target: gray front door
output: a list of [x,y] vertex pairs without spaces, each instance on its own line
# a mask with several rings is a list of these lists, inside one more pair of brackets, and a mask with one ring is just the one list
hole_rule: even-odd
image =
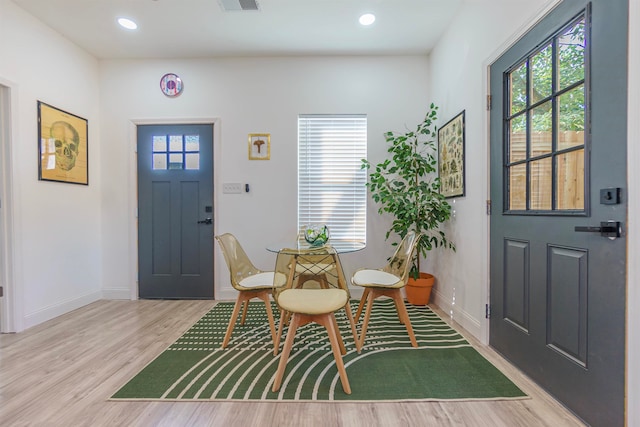
[[213,150],[213,124],[197,125],[141,125],[137,127],[138,193],[139,298],[165,298],[206,299],[213,298]]
[[496,61],[491,67],[491,198],[492,202],[490,256],[491,303],[490,344],[523,371],[588,423],[595,426],[620,426],[624,425],[625,351],[626,192],[627,0],[565,0]]

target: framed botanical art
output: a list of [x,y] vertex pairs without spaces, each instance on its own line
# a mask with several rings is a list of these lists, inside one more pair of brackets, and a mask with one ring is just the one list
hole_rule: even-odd
[[77,184],[88,185],[88,121],[85,119],[42,102],[38,100],[38,130],[39,180],[54,181]]
[[249,134],[248,141],[248,152],[250,160],[270,160],[270,134],[257,134]]
[[465,112],[464,110],[457,115],[438,130],[438,169],[441,185],[440,191],[446,198],[462,196],[465,196]]

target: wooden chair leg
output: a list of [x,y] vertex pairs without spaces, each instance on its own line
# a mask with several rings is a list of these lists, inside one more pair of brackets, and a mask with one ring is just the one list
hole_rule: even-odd
[[277,335],[275,327],[275,322],[271,305],[269,297],[270,295],[270,291],[264,291],[257,296],[264,302],[267,315],[272,339],[275,348]]
[[324,326],[327,330],[337,368],[339,373],[343,389],[346,394],[351,394],[351,390],[341,353],[339,341],[340,342],[339,333],[335,328],[335,317],[333,313],[314,316],[316,318],[316,322]]
[[375,295],[369,294],[367,300],[367,305],[360,335],[359,344],[360,349],[364,348],[363,347],[367,329],[370,316]]
[[355,321],[354,320],[349,302],[346,303],[345,309],[347,316],[348,321],[349,321],[352,333],[354,338],[354,342],[356,349],[357,353],[360,354],[361,350],[355,325]]
[[342,355],[346,355],[347,352],[344,343],[343,339],[341,335],[337,321],[337,320],[334,314],[332,312],[331,320],[334,326],[334,329],[337,331],[337,335],[338,341]]
[[370,289],[369,288],[365,288],[358,307],[354,320],[356,323],[359,322],[359,319],[363,309],[365,303],[370,293]]
[[397,292],[393,292],[393,298],[396,303],[397,310],[402,323],[404,324],[407,330],[411,343],[413,347],[418,347],[414,332],[400,291],[398,288]]
[[[337,325],[337,321],[333,312],[324,314],[311,316],[293,313],[290,325],[280,358],[271,391],[276,392],[280,389],[295,336],[298,327],[309,322],[315,322],[325,327],[327,331],[343,389],[347,394],[351,394],[351,390],[346,371],[342,357],[342,349],[345,345],[340,343],[342,340]],[[283,320],[284,316],[281,316],[280,326],[283,327]]]
[[[401,307],[404,307],[404,301],[401,295],[400,296],[400,298],[395,298],[395,296],[392,296],[396,309],[397,314],[400,322],[401,324],[405,324],[404,320],[400,314],[401,312]],[[401,293],[398,291],[399,295]]]
[[246,300],[243,307],[243,311],[240,324],[244,326],[246,318],[248,309],[249,300]]
[[329,289],[330,287],[330,286],[325,273],[325,275],[318,276],[318,281],[322,289]]
[[279,347],[285,322],[286,313],[281,308],[280,313],[280,317],[279,324],[276,336],[276,338],[274,341],[274,356],[278,355]]
[[298,328],[300,321],[300,317],[298,314],[294,314],[292,318],[291,322],[280,359],[272,388],[272,392],[277,392],[280,388],[286,367],[289,355],[292,348],[293,343],[296,330]]
[[228,344],[230,340],[239,312],[244,300],[243,294],[239,293],[235,303],[234,307],[223,342],[221,348],[224,349]]

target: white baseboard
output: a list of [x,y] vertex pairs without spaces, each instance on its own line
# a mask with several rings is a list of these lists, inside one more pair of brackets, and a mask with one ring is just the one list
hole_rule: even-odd
[[364,288],[357,287],[359,288],[349,288],[351,298],[354,299],[361,299],[362,296],[364,291]]
[[435,304],[443,311],[449,315],[451,319],[458,323],[460,325],[468,332],[476,338],[481,340],[481,325],[479,320],[474,318],[470,314],[463,310],[458,306],[453,305],[445,298],[434,289],[431,296],[431,303]]
[[35,312],[25,315],[23,323],[25,329],[27,329],[82,307],[99,300],[102,298],[102,292],[92,292],[92,293],[81,296],[58,303],[44,308]]
[[216,301],[229,301],[233,300],[234,302],[237,298],[239,292],[234,289],[226,289],[222,290],[217,290],[214,297]]
[[102,298],[109,300],[131,300],[131,290],[127,288],[103,288],[102,293]]

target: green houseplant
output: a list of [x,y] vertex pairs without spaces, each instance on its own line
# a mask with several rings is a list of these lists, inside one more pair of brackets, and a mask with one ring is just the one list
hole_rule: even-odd
[[[447,239],[444,232],[440,229],[440,225],[451,217],[451,206],[440,192],[440,181],[437,175],[437,152],[436,133],[437,107],[432,103],[422,122],[418,124],[416,129],[401,133],[389,131],[384,134],[388,147],[389,158],[376,165],[374,170],[369,175],[367,185],[374,201],[380,205],[378,213],[390,213],[394,217],[391,227],[386,234],[386,240],[393,233],[402,238],[411,230],[423,235],[414,254],[410,276],[417,280],[420,276],[420,255],[426,257],[428,250],[441,246],[455,250],[454,244]],[[362,167],[370,170],[372,166],[367,160],[362,159]]]

